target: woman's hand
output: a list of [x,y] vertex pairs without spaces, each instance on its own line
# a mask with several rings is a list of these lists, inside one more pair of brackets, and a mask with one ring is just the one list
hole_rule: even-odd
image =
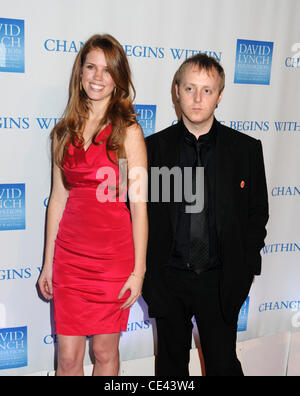
[[46,269],[43,269],[38,281],[38,284],[41,292],[44,298],[48,299],[46,300],[51,300],[53,297],[52,276],[52,270],[48,269],[44,268]]
[[141,276],[133,275],[131,274],[119,294],[118,299],[120,299],[123,297],[127,290],[130,290],[131,293],[129,297],[126,301],[126,302],[119,308],[124,310],[128,308],[134,304],[138,299],[141,294],[143,283],[143,277]]

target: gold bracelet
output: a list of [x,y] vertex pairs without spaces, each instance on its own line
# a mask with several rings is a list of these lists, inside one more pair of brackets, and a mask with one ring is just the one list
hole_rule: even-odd
[[131,276],[132,276],[136,277],[142,280],[144,279],[144,276],[137,275],[133,272],[132,271]]

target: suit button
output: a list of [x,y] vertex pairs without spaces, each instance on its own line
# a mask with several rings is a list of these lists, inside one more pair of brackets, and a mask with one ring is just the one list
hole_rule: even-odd
[[187,268],[190,268],[190,263],[188,261],[186,264]]

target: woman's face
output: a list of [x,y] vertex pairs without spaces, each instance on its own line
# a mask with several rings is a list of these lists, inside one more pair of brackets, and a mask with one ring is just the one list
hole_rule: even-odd
[[113,80],[108,69],[107,64],[104,53],[101,49],[93,49],[87,54],[82,70],[81,78],[82,86],[85,92],[89,99],[93,102],[101,102],[102,105],[108,105],[111,98],[111,95],[116,85]]

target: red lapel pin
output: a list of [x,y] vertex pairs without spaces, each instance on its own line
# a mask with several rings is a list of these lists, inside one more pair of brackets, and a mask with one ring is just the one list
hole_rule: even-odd
[[243,179],[240,184],[240,187],[243,189],[245,186],[245,182]]

